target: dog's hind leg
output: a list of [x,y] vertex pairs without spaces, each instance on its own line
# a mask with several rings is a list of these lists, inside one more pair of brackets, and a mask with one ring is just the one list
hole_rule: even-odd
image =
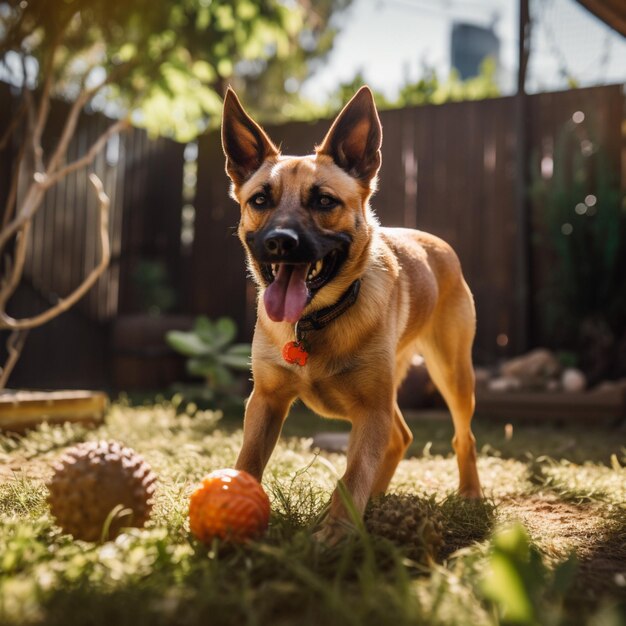
[[420,345],[430,376],[445,399],[452,416],[455,432],[452,444],[456,453],[460,479],[459,494],[472,498],[480,498],[482,494],[476,464],[475,440],[471,429],[471,425],[475,404],[474,387],[475,379],[471,356],[472,345],[475,332],[475,314],[472,296],[462,278],[448,293],[444,294],[434,313],[430,328],[421,338]]
[[412,433],[407,425],[396,402],[394,413],[393,422],[389,443],[377,474],[372,491],[372,496],[382,494],[386,491],[399,463],[402,459],[413,439]]

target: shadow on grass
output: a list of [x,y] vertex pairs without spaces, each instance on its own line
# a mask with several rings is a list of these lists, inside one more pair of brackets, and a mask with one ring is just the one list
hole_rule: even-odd
[[467,547],[475,543],[484,541],[489,537],[495,525],[497,512],[495,503],[489,499],[475,500],[469,500],[456,494],[451,494],[439,504],[439,509],[443,519],[444,539],[443,545],[439,555],[440,559],[445,559],[457,550]]
[[620,600],[626,617],[626,516],[623,509],[618,509],[609,515],[603,525],[603,532],[597,534],[595,540],[581,549],[579,556],[579,569],[574,583],[575,597],[588,602],[596,601],[608,596]]

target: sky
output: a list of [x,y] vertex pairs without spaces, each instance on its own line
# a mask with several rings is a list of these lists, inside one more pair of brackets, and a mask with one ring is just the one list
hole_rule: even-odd
[[[446,76],[450,70],[450,34],[453,22],[458,21],[485,26],[493,25],[501,43],[501,87],[504,93],[513,92],[516,82],[518,31],[518,0],[353,0],[353,4],[338,20],[341,29],[327,63],[304,86],[304,95],[322,103],[339,82],[351,80],[357,71],[362,70],[368,83],[393,98],[406,79],[415,80],[421,76],[423,65],[436,68],[440,76]],[[608,28],[573,0],[536,0],[530,4],[536,24],[529,69],[528,88],[530,92],[566,88],[566,81],[559,71],[561,67],[578,80],[581,86],[626,81],[626,39]]]

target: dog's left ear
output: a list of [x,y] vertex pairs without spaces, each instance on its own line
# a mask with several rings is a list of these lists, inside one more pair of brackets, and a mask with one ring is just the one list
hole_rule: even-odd
[[351,99],[336,118],[322,143],[317,149],[317,153],[331,156],[337,165],[367,185],[376,174],[381,164],[382,129],[371,90],[365,85]]
[[222,144],[226,159],[226,172],[236,186],[242,185],[262,164],[266,158],[278,155],[279,151],[269,138],[265,132],[244,110],[234,91],[229,87],[226,93],[224,101],[222,123]]

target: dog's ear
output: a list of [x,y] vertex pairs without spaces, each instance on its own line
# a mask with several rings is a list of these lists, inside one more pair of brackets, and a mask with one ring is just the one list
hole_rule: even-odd
[[372,93],[368,87],[364,86],[351,99],[336,118],[322,143],[317,149],[317,153],[331,156],[337,165],[356,178],[368,184],[376,174],[381,164],[382,129],[374,101]]
[[246,113],[232,88],[228,87],[224,101],[222,121],[222,145],[226,158],[226,172],[236,186],[240,185],[256,171],[268,157],[278,155],[279,151],[259,125]]

